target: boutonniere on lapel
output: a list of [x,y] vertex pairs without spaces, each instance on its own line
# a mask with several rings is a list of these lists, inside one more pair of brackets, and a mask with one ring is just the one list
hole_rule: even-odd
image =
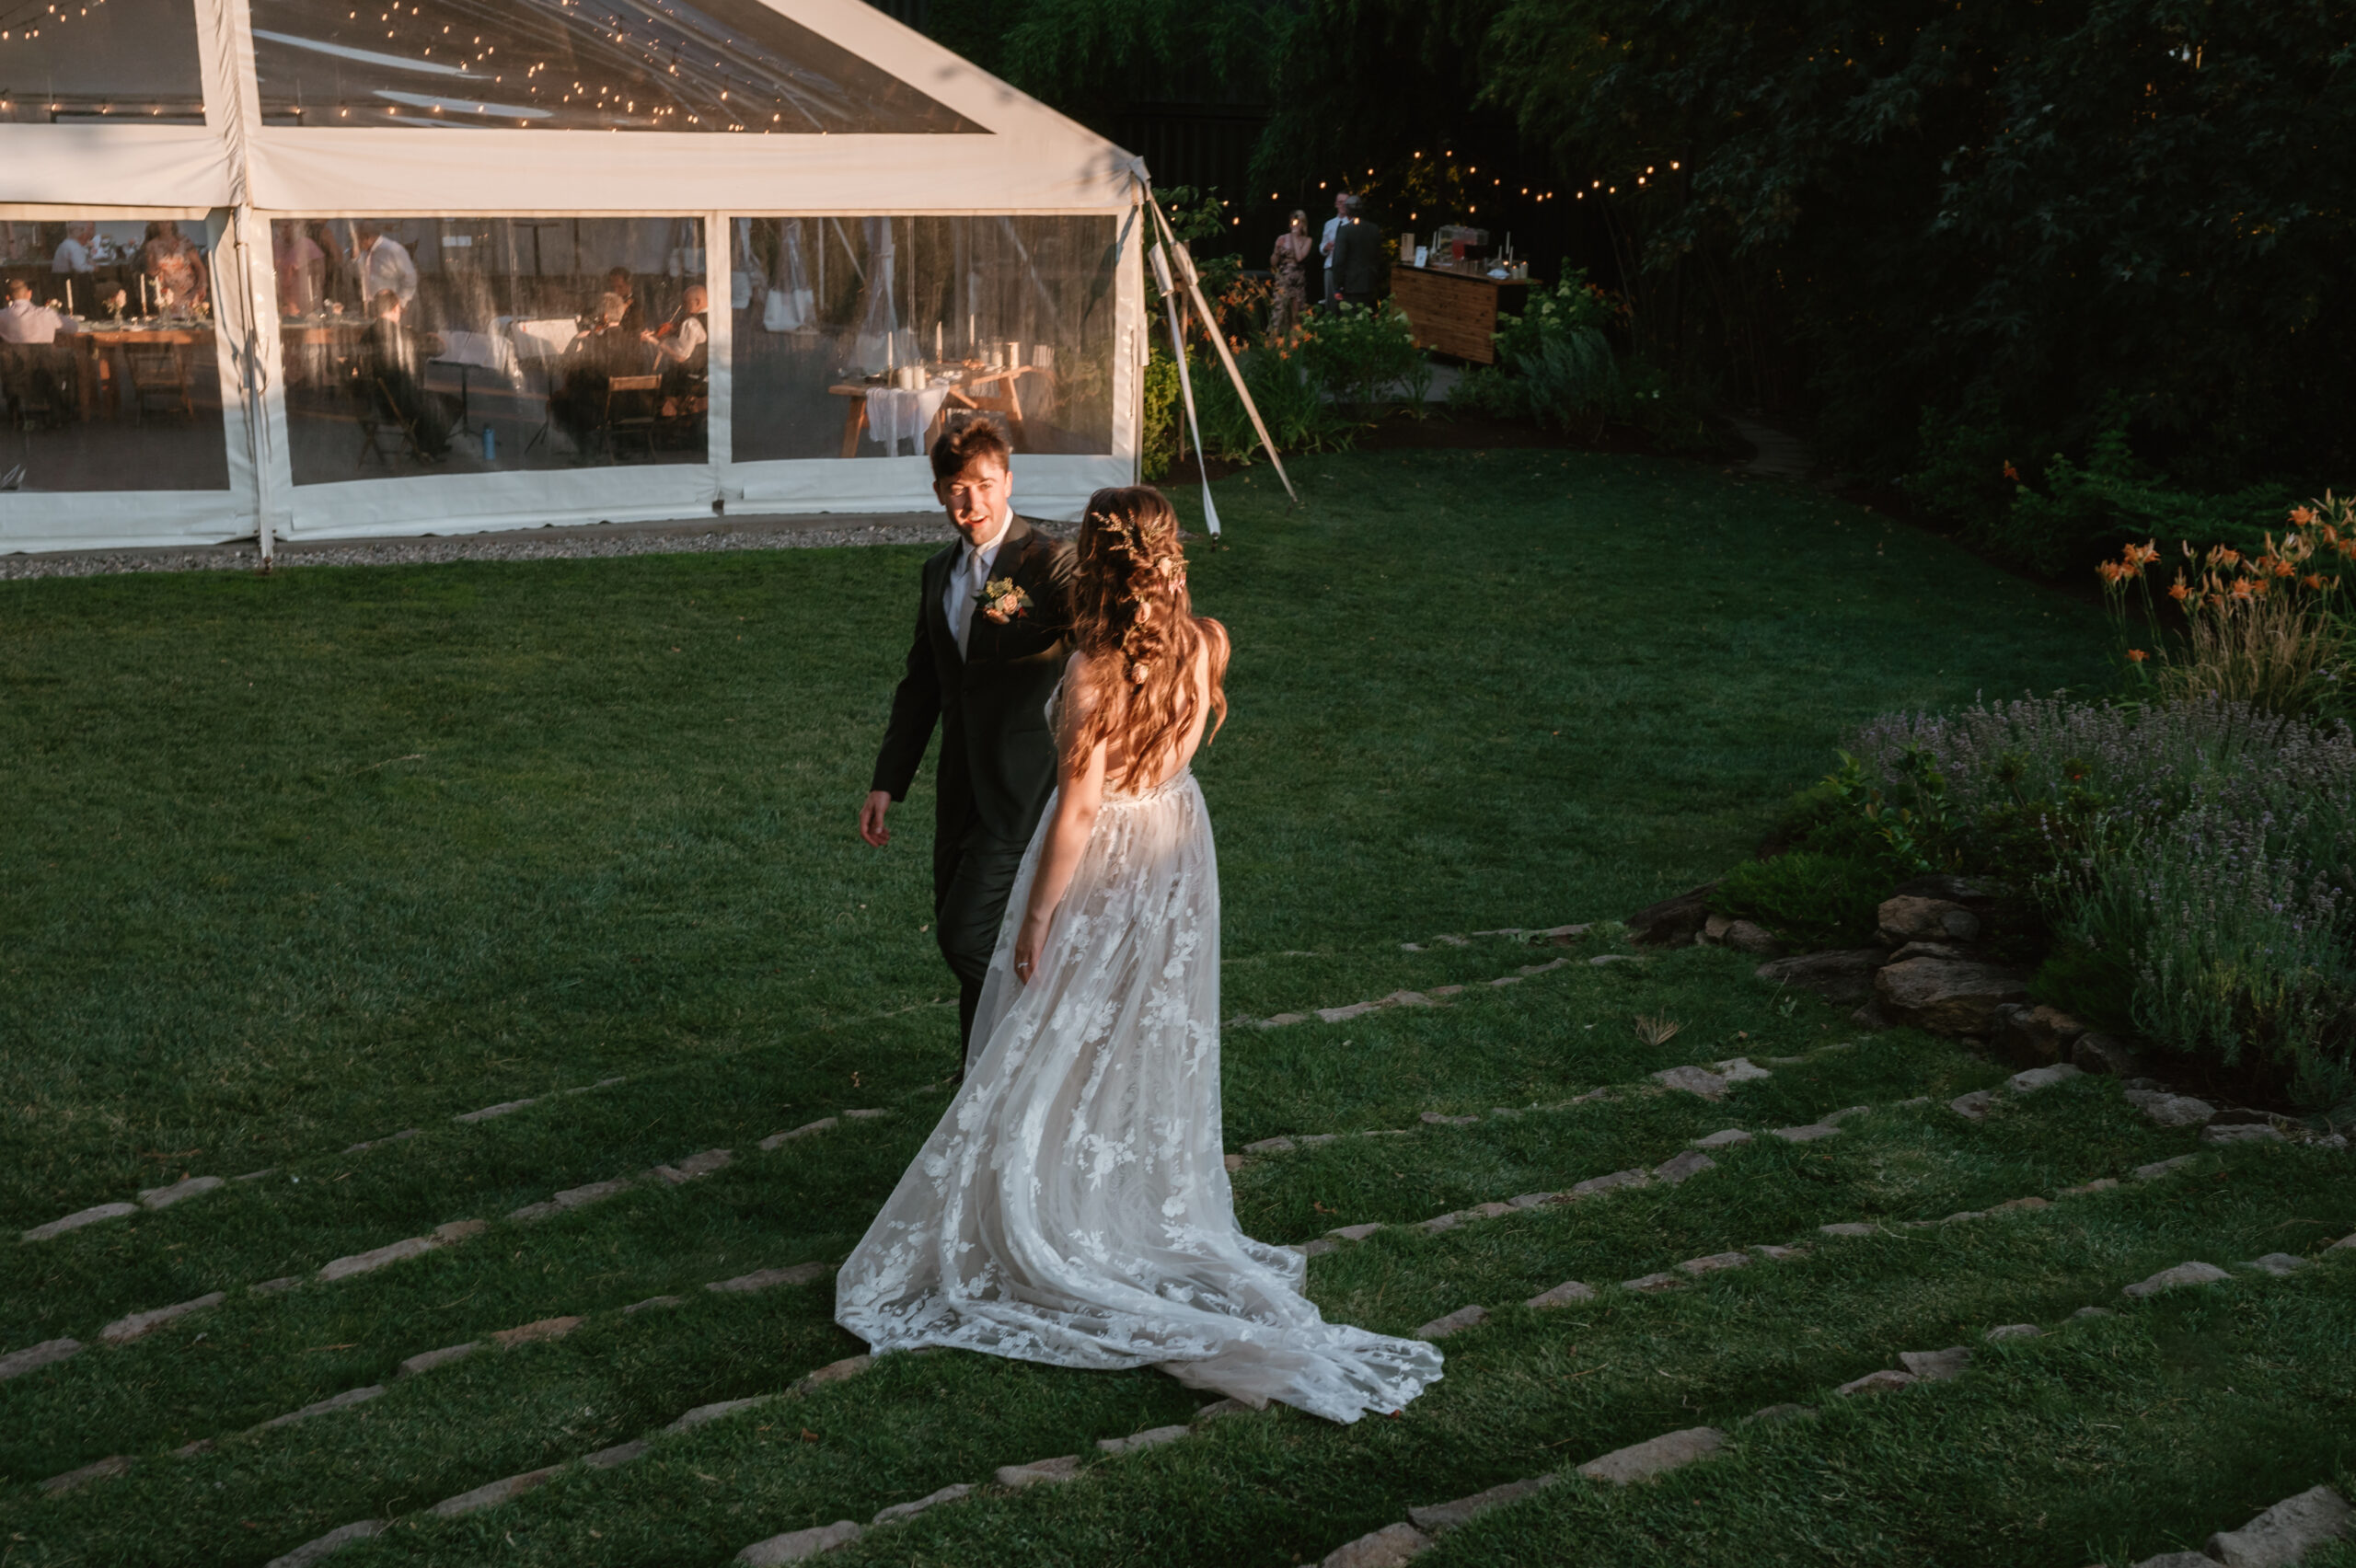
[[976,596],[978,608],[983,615],[995,623],[1004,625],[1020,617],[1033,605],[1030,595],[1009,576],[988,580]]

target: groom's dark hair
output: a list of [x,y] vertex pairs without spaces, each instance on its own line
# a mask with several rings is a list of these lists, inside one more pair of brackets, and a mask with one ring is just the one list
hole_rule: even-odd
[[934,442],[930,454],[930,468],[937,481],[953,478],[973,463],[985,458],[993,461],[1004,470],[1011,472],[1011,448],[993,422],[985,418],[971,418],[948,429]]

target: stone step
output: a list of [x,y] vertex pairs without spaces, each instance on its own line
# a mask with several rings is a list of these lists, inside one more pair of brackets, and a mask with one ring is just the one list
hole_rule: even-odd
[[[1985,1264],[1976,1258],[1958,1257],[1946,1267],[1916,1268],[1911,1278],[1890,1281],[1888,1292],[1903,1309],[1917,1307],[1924,1286],[1950,1274],[1959,1283],[1969,1282],[1986,1294]],[[2147,1187],[2123,1187],[2085,1200],[2094,1203],[2139,1205],[2162,1212],[2173,1212],[2177,1206],[2163,1197],[2158,1189]],[[1621,1332],[1630,1345],[1663,1343],[1664,1326],[1658,1322],[1625,1324]],[[2015,1210],[2001,1222],[2020,1226],[2038,1227],[2048,1225],[2048,1210]],[[1599,1356],[1611,1357],[1619,1342],[1611,1332],[1597,1337],[1581,1332],[1582,1348],[1591,1344]],[[2242,1288],[2274,1288],[2280,1285],[2279,1277],[2266,1271],[2250,1271],[2236,1277],[2246,1283]],[[1483,1356],[1466,1365],[1461,1376],[1478,1378],[1481,1374],[1478,1368],[1496,1360],[1496,1345],[1486,1343]],[[1988,1311],[1986,1328],[2006,1326],[2017,1321],[2017,1312]],[[1686,1309],[1674,1299],[1664,1299],[1659,1307],[1647,1309],[1679,1315]],[[1873,1319],[1871,1292],[1864,1293],[1858,1303],[1865,1321]],[[911,1389],[912,1402],[919,1407],[930,1400],[930,1389]],[[1039,1479],[1057,1479],[1071,1467],[1059,1464],[1048,1468],[1057,1472]],[[1020,1461],[1010,1469],[1031,1470],[1040,1469],[1040,1461]],[[497,1489],[502,1482],[485,1482],[473,1490]],[[1091,1374],[1062,1375],[1084,1384]],[[2356,1264],[2356,1248],[2340,1252]],[[1937,1353],[1940,1358],[1952,1360],[1955,1351]],[[694,1437],[701,1429],[701,1425],[680,1436]],[[2057,1310],[2050,1314],[2059,1322],[2067,1323]],[[1000,1478],[992,1477],[993,1483],[1014,1484]],[[1498,1371],[1508,1373],[1511,1358]],[[524,1476],[511,1479],[537,1482],[534,1478]],[[929,1372],[922,1381],[929,1383],[932,1375]],[[1445,1271],[1452,1276],[1456,1272],[1451,1266]],[[1703,1320],[1715,1321],[1715,1313]],[[2116,1293],[2115,1280],[2108,1288]],[[1803,1262],[1796,1266],[1818,1266]],[[817,1417],[816,1424],[824,1424],[824,1417]],[[1927,1341],[1931,1345],[1940,1343],[1934,1339]],[[1648,1439],[1635,1439],[1639,1446]],[[1728,1346],[1729,1352],[1740,1346]],[[895,1502],[884,1506],[898,1506]]]

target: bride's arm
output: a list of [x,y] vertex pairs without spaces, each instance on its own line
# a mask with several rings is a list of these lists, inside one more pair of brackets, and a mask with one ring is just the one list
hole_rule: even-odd
[[[1014,971],[1019,982],[1028,984],[1045,943],[1049,922],[1084,854],[1103,794],[1107,745],[1100,742],[1083,757],[1076,758],[1059,744],[1057,809],[1050,824],[1014,950]],[[1086,681],[1072,678],[1085,671],[1085,655],[1074,654],[1066,681],[1063,722],[1067,729],[1076,728],[1084,716]]]

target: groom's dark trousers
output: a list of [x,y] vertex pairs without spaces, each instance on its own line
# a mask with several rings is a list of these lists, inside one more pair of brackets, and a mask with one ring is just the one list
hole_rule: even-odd
[[1070,650],[1069,588],[1073,569],[1070,549],[1014,517],[990,566],[990,580],[1010,579],[1029,596],[1029,605],[1001,622],[976,609],[962,658],[942,602],[964,544],[958,538],[923,565],[915,635],[894,701],[871,788],[903,801],[938,723],[943,740],[938,765],[934,896],[939,947],[960,985],[960,1040],[970,1055],[974,1016],[1020,863],[1055,784],[1056,746],[1045,711]]

